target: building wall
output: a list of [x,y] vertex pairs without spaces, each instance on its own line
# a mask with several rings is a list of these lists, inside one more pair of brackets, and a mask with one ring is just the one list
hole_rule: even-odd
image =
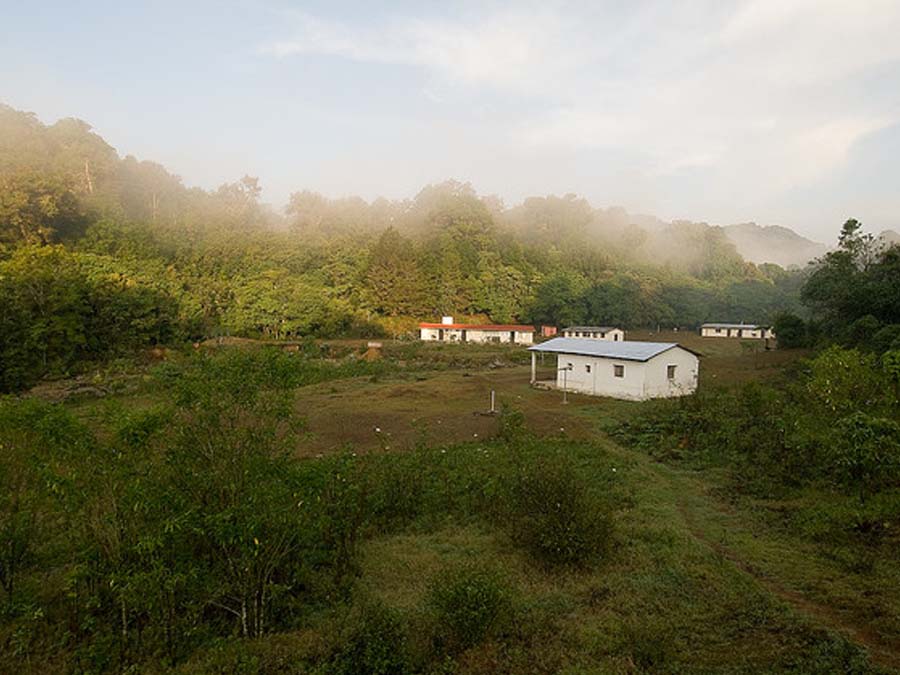
[[[420,328],[420,339],[424,341],[439,341],[443,333],[443,342],[463,342],[463,329]],[[465,341],[479,343],[497,342],[510,343],[510,331],[499,331],[471,330],[465,329]],[[524,331],[515,331],[515,344],[533,345],[533,333]]]
[[596,339],[611,341],[625,341],[625,334],[623,330],[616,328],[604,333],[595,332],[573,331],[563,331],[565,337],[575,338]]
[[[634,400],[644,400],[644,363],[639,362],[578,355],[559,354],[558,358],[557,387],[561,389],[565,385],[567,390],[592,395],[609,396],[615,398]],[[614,376],[614,365],[622,365],[624,369],[624,376],[620,378]],[[572,370],[564,372],[559,369],[572,364]],[[590,372],[586,369],[590,366]]]
[[[699,370],[699,360],[695,355],[681,348],[675,348],[663,353],[646,362],[640,362],[608,358],[577,355],[558,354],[556,386],[561,389],[565,386],[568,391],[628,400],[645,400],[650,398],[673,397],[690,394],[696,390]],[[623,377],[616,377],[614,373],[616,364],[624,367]],[[676,366],[674,380],[668,378],[668,365]],[[560,370],[571,364],[571,370]]]
[[701,328],[701,336],[706,337],[725,337],[755,339],[774,338],[773,332],[769,329],[755,328],[757,329],[745,328]]
[[[675,397],[694,393],[697,387],[699,374],[699,358],[687,350],[679,348],[674,348],[660,354],[646,363],[644,391],[645,398],[662,398]],[[670,380],[668,376],[668,368],[671,364],[675,366],[675,378]]]

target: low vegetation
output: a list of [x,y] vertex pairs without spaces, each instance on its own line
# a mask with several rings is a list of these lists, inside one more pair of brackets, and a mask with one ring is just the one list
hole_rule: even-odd
[[[427,187],[409,202],[334,200],[298,191],[284,216],[268,213],[250,176],[211,192],[188,189],[161,167],[119,156],[84,124],[69,119],[47,128],[31,116],[0,106],[0,132],[13,131],[0,153],[0,556],[0,672],[286,675],[538,673],[900,673],[900,291],[897,247],[884,249],[852,219],[842,229],[839,247],[803,272],[744,262],[716,227],[678,222],[647,231],[573,196],[529,199],[511,210],[457,182]],[[638,403],[571,396],[528,388],[528,352],[514,346],[426,344],[409,339],[417,318],[451,312],[490,321],[622,323],[633,337],[695,341],[703,355],[699,393],[680,400]],[[707,321],[775,318],[780,349],[756,342],[708,341],[673,329]],[[502,414],[484,409],[493,391],[501,393]]]
[[[0,668],[25,673],[51,668],[60,672],[306,673],[719,671],[878,672],[864,651],[851,642],[800,619],[704,542],[718,517],[686,478],[662,473],[643,451],[678,466],[730,467],[733,458],[712,453],[723,436],[683,436],[682,419],[712,435],[711,396],[666,405],[626,426],[623,438],[643,450],[637,454],[604,440],[573,440],[562,432],[538,437],[526,430],[522,413],[505,407],[495,438],[353,454],[352,450],[299,462],[292,452],[307,429],[291,405],[296,383],[311,381],[303,353],[226,349],[157,368],[152,385],[167,394],[139,407],[108,403],[87,417],[36,399],[5,400],[0,408],[3,467],[0,507],[3,596]],[[892,526],[861,547],[869,557],[849,563],[848,578],[885,579]],[[838,356],[874,376],[881,360],[835,351],[807,369],[809,379]],[[886,379],[870,414],[897,404]],[[865,505],[886,504],[894,484],[886,483],[865,497]],[[825,405],[849,405],[858,392],[835,389]],[[836,472],[833,486],[854,485],[855,477]],[[824,489],[813,481],[795,487],[785,477],[785,490]],[[764,404],[748,402],[743,424]],[[881,620],[890,631],[890,604]]]

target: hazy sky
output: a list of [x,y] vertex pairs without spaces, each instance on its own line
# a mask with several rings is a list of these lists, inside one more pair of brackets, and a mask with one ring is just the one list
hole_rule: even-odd
[[425,184],[451,178],[472,182],[480,193],[497,193],[510,205],[529,195],[576,192],[598,206],[622,205],[631,211],[724,224],[749,220],[790,226],[809,236],[830,241],[845,218],[857,217],[876,230],[900,225],[900,0],[795,0],[615,2],[458,3],[288,2],[0,2],[0,101],[34,112],[47,123],[72,115],[90,122],[121,153],[161,162],[189,183],[211,188],[247,173],[261,177],[265,200],[280,206],[294,189],[314,189],[330,196],[411,197]]

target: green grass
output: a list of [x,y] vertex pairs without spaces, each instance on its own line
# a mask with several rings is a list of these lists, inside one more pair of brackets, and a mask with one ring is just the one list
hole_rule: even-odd
[[[620,446],[606,435],[612,427],[643,409],[642,404],[573,395],[564,407],[558,393],[530,389],[522,349],[387,342],[383,375],[353,376],[352,371],[295,389],[295,412],[307,422],[308,432],[297,447],[297,455],[309,462],[347,446],[381,455],[386,463],[420,446],[439,459],[441,446],[464,457],[500,431],[498,418],[483,415],[492,388],[502,401],[523,412],[527,431],[566,449],[585,480],[615,503],[615,538],[610,555],[583,568],[549,568],[532,558],[502,523],[475,517],[464,509],[415,515],[401,526],[373,532],[364,540],[349,602],[374,601],[396,613],[406,637],[410,668],[418,672],[495,673],[781,673],[900,672],[900,565],[893,549],[865,550],[822,545],[815,536],[830,508],[816,491],[793,496],[789,502],[735,496],[726,473],[660,464],[641,452]],[[323,673],[349,618],[338,608],[312,607],[296,629],[251,641],[229,640],[204,648],[178,667],[181,673]],[[481,644],[448,656],[445,671],[433,650],[438,627],[428,607],[429,587],[450,567],[469,561],[501,570],[512,592],[512,618]],[[702,384],[782,377],[801,352],[743,353],[737,341],[705,341],[682,333],[677,339],[704,352]],[[76,398],[69,403],[83,417],[102,427],[102,409],[110,399],[126,407],[148,407],[165,398],[147,383],[134,388],[108,396]],[[339,343],[324,358],[341,360],[360,350],[357,344]],[[629,338],[670,339],[676,336],[634,336]],[[42,671],[36,662],[21,673]]]
[[[790,672],[811,673],[880,672],[861,645],[873,637],[852,631],[853,617],[819,607],[842,591],[852,594],[852,583],[831,578],[827,566],[810,551],[759,527],[759,522],[723,510],[698,478],[662,466],[607,441],[570,444],[574,459],[589,481],[609,486],[617,504],[615,550],[606,560],[582,569],[542,567],[511,539],[504,527],[452,515],[442,520],[413,521],[400,531],[371,538],[363,546],[355,596],[373,598],[399,615],[406,630],[412,667],[425,672],[434,666],[434,636],[442,634],[428,610],[429,588],[449,568],[468,563],[499,569],[512,592],[512,619],[486,641],[451,656],[455,673],[626,673],[630,672],[729,673]],[[305,669],[327,650],[327,615],[292,634],[294,667],[263,672],[309,672]],[[201,672],[212,658],[231,664],[221,652],[199,654],[182,672]],[[828,595],[816,595],[799,583],[802,579],[834,582]],[[284,635],[257,641],[250,649],[265,654],[270,641],[283,649]],[[871,658],[887,666],[895,665],[896,651],[872,651]]]

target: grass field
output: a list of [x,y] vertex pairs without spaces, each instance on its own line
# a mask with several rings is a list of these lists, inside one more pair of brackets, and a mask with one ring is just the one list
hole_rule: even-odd
[[[528,432],[568,447],[586,479],[609,491],[617,504],[615,549],[605,563],[585,570],[551,571],[533,563],[501,528],[460,517],[412,521],[406,528],[364,541],[356,594],[377,598],[402,615],[414,655],[427,651],[428,618],[423,608],[430,583],[452,563],[477,560],[501,569],[514,595],[515,619],[495,637],[456,656],[451,673],[571,673],[686,672],[694,673],[827,672],[900,672],[900,560],[880,559],[866,569],[856,570],[779,527],[773,513],[791,505],[756,502],[729,494],[725,477],[661,464],[610,439],[607,430],[640,410],[641,404],[572,394],[564,406],[559,392],[532,389],[521,348],[387,344],[384,350],[386,366],[380,375],[328,380],[295,389],[294,407],[307,426],[295,454],[304,462],[340,451],[393,453],[431,446],[470,452],[497,434],[501,420],[486,413],[493,389],[499,404],[522,411]],[[263,638],[241,646],[240,655],[226,644],[198,654],[179,669],[185,673],[236,672],[248,652],[254,665],[240,672],[306,672],[301,665],[316,658],[336,626],[328,616],[315,616],[295,632]],[[701,387],[784,377],[804,353],[787,351],[753,352],[738,341],[703,339],[689,333],[633,333],[628,338],[676,341],[701,353]],[[74,397],[69,404],[82,416],[95,417],[110,398],[122,405],[151,406],[161,394],[140,386],[114,395]],[[361,351],[363,344],[331,342],[329,359]],[[543,365],[549,378],[556,363]]]

